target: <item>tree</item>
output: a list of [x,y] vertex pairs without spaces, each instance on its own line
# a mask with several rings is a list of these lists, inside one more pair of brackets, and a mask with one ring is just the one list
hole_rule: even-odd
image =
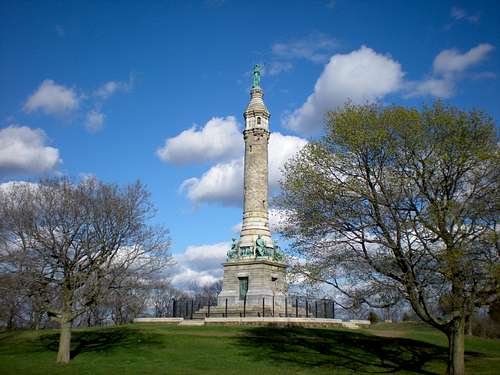
[[[395,106],[383,107],[376,105],[355,106],[350,103],[340,110],[328,113],[327,134],[318,141],[311,142],[285,166],[281,195],[276,202],[287,214],[284,233],[303,262],[302,271],[309,278],[331,284],[353,301],[380,308],[392,305],[402,298],[407,300],[420,319],[445,333],[449,341],[448,373],[464,374],[464,323],[474,308],[489,304],[499,292],[500,256],[497,227],[499,201],[499,156],[494,122],[480,111],[465,112],[438,102],[421,110]],[[437,306],[444,297],[449,309],[442,315]]]
[[154,213],[154,208],[149,199],[149,194],[139,182],[121,188],[112,184],[106,184],[93,179],[87,179],[77,184],[64,178],[43,180],[35,184],[20,183],[7,190],[0,191],[0,244],[4,244],[1,252],[4,268],[14,273],[27,289],[37,296],[50,318],[59,323],[61,329],[57,362],[66,363],[70,360],[71,325],[73,321],[103,300],[108,290],[121,289],[123,280],[131,274],[146,274],[162,267],[168,259],[167,253],[169,242],[165,228],[150,226],[148,222]]

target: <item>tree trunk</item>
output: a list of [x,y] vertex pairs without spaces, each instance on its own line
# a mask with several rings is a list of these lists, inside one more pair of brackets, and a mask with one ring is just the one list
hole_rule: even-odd
[[69,321],[64,317],[61,321],[61,329],[60,334],[59,347],[57,357],[57,363],[69,363],[70,359],[70,355],[71,333],[71,325]]
[[463,317],[460,317],[453,320],[450,325],[448,332],[449,349],[448,360],[448,367],[447,374],[452,375],[465,375],[464,354],[464,330],[465,322]]
[[473,335],[472,330],[472,315],[468,315],[470,316],[466,317],[465,324],[465,332],[467,336],[471,336]]

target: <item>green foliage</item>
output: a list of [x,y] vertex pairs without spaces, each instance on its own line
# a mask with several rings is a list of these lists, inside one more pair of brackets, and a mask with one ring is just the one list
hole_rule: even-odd
[[419,318],[448,334],[454,347],[451,373],[463,373],[463,340],[465,320],[477,307],[487,305],[500,290],[500,254],[498,250],[498,211],[500,207],[500,161],[494,123],[491,118],[480,111],[466,112],[437,102],[420,110],[395,106],[364,105],[360,106],[349,104],[337,111],[328,113],[326,135],[318,141],[310,143],[285,166],[282,194],[276,202],[288,214],[284,232],[301,261],[297,269],[311,280],[329,283],[339,289],[354,307],[361,302],[379,309],[396,304],[403,298],[409,302]]

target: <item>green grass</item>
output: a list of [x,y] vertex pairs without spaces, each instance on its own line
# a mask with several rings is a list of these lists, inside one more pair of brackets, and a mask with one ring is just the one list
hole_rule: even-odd
[[[381,324],[365,330],[318,329],[208,326],[204,327],[183,327],[153,324],[135,324],[115,328],[74,330],[72,341],[72,359],[70,365],[56,365],[55,360],[58,342],[58,334],[56,330],[0,332],[0,374],[224,374],[249,374],[253,375],[274,374],[350,374],[373,373],[424,374],[442,374],[446,368],[446,339],[444,335],[428,327],[414,324]],[[500,373],[500,340],[468,338],[466,344],[466,367],[469,374],[489,374]]]

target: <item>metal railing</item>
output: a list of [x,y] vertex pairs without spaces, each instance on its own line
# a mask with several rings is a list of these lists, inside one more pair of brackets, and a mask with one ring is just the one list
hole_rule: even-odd
[[201,319],[205,317],[225,317],[234,316],[245,317],[249,316],[266,317],[287,317],[318,318],[335,319],[335,310],[336,308],[334,300],[325,298],[319,299],[301,296],[294,296],[290,295],[284,298],[284,303],[276,304],[275,298],[262,298],[262,302],[258,304],[248,305],[246,295],[241,305],[230,305],[226,298],[221,307],[217,305],[217,298],[214,296],[207,297],[185,298],[172,299],[168,307],[159,317],[181,317],[185,319]]

